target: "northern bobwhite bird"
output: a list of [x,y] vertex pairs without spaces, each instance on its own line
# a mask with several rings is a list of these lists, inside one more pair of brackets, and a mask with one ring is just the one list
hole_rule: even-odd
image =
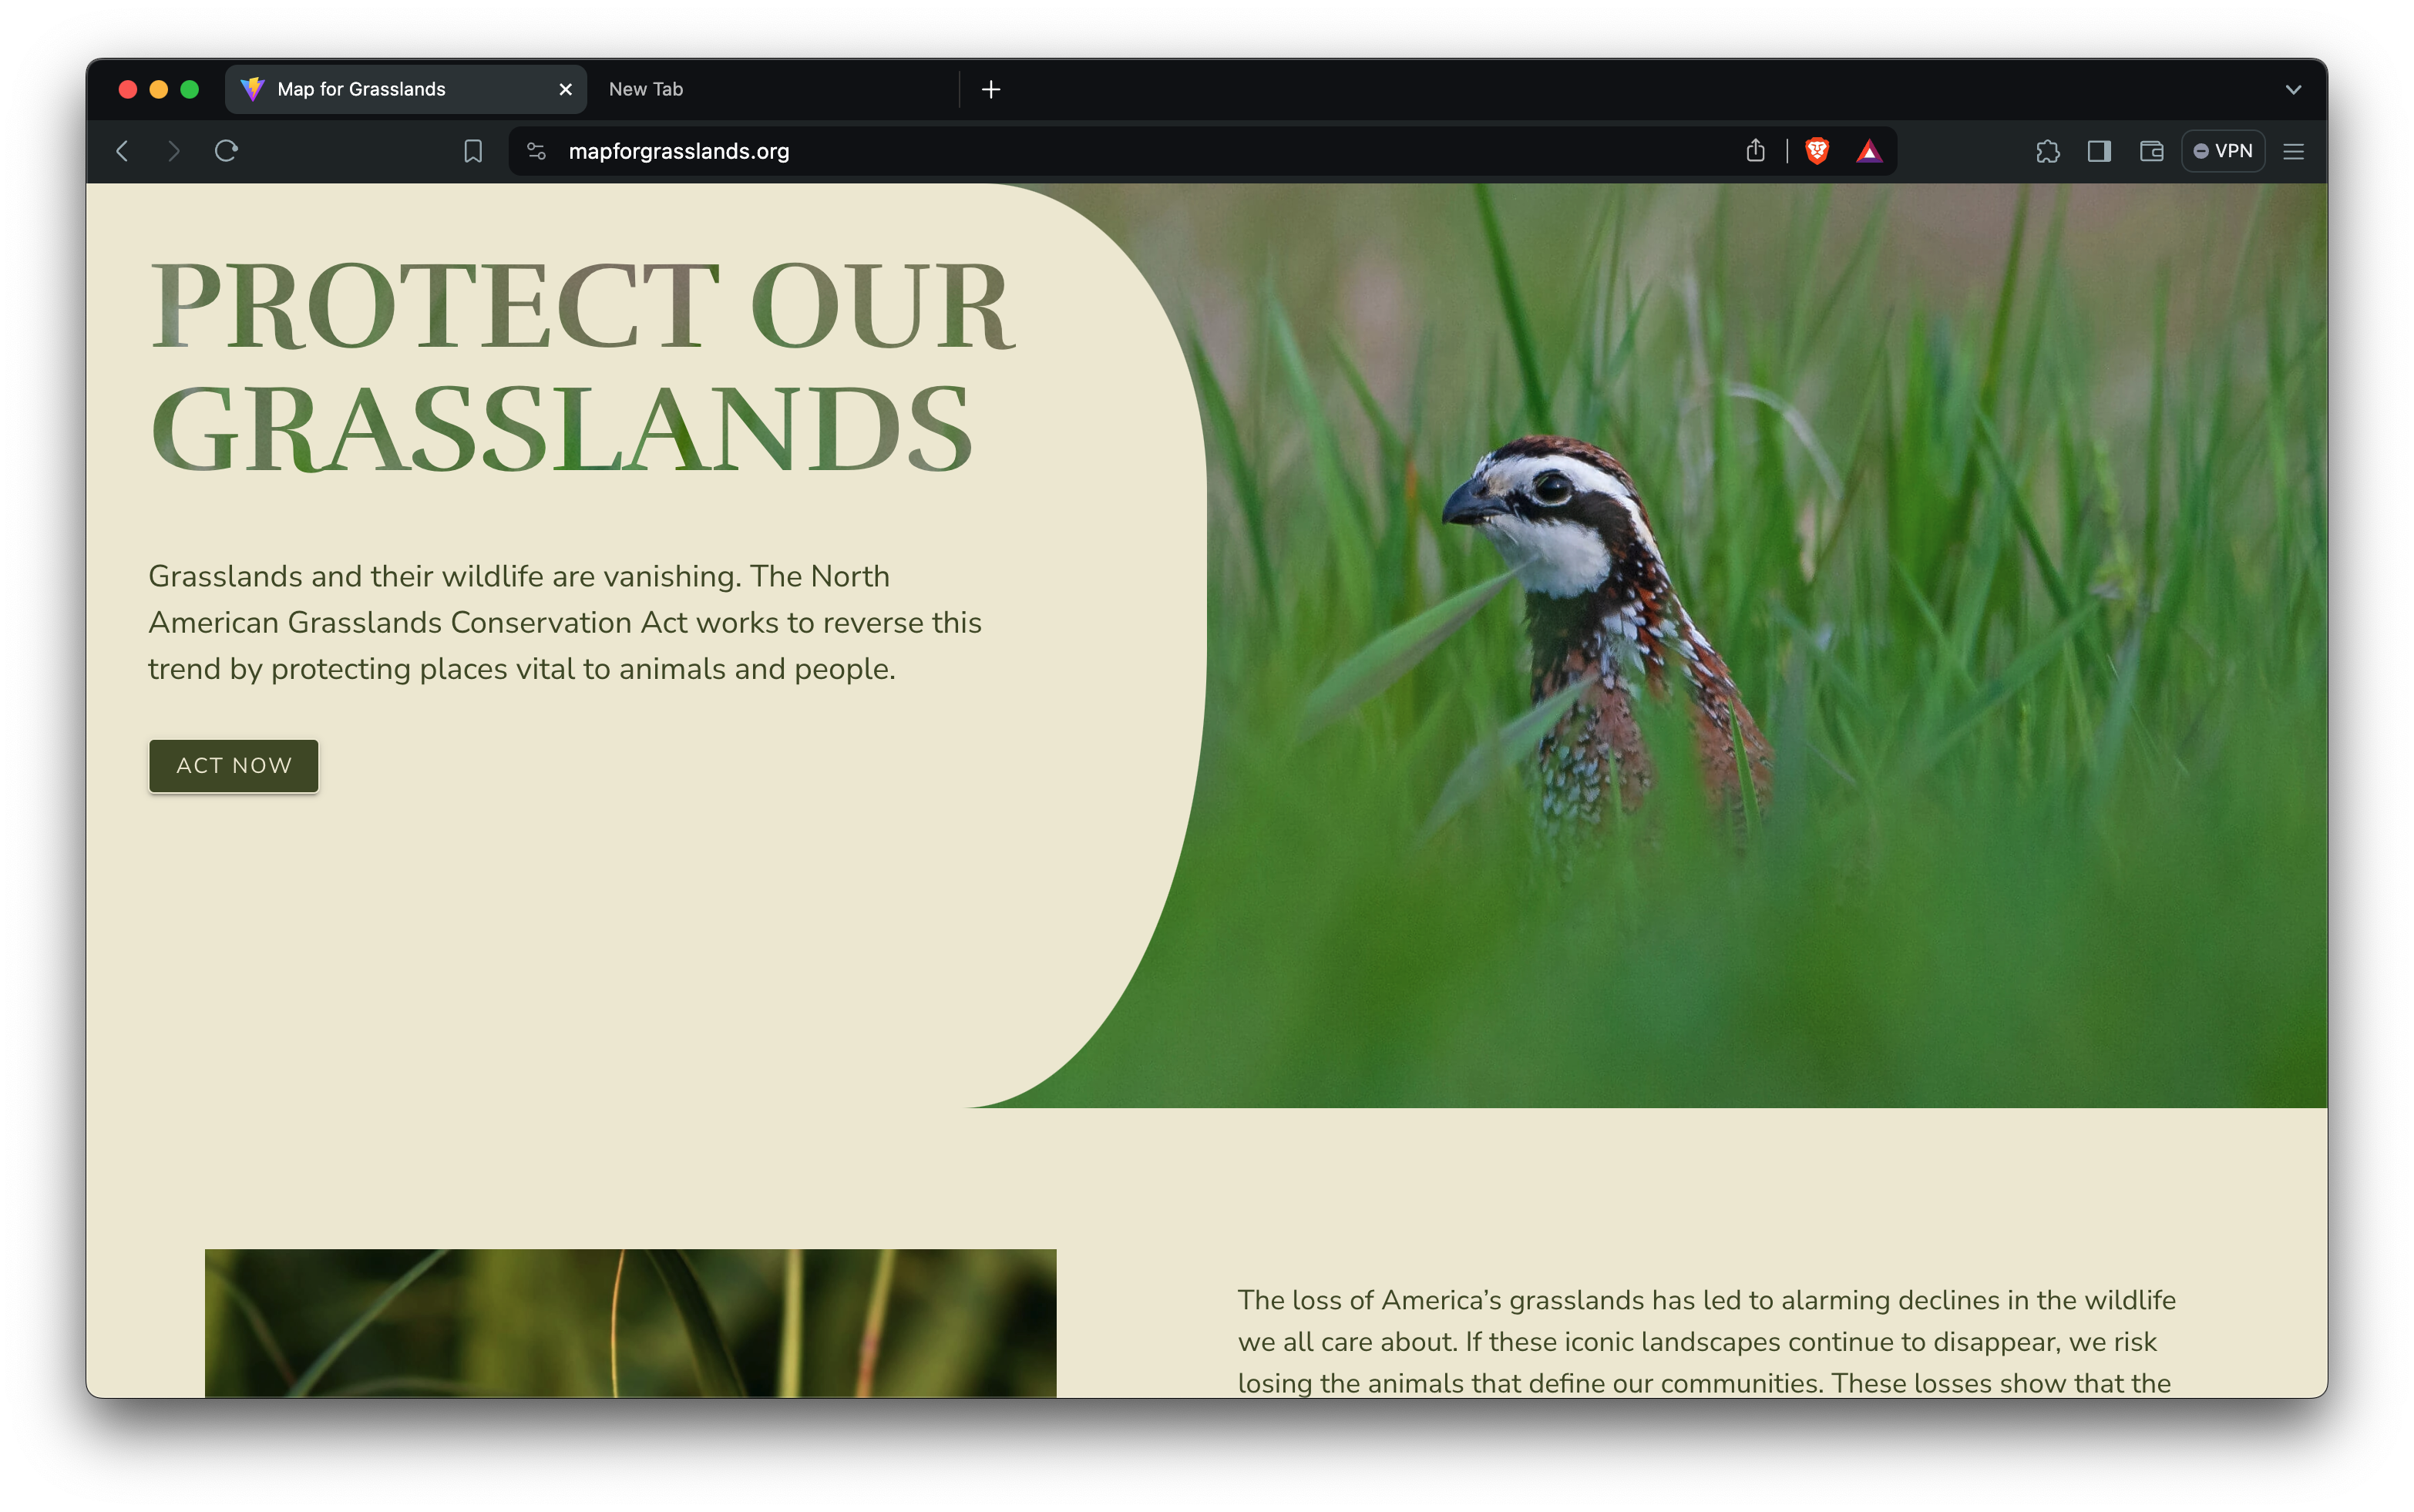
[[1614,783],[1623,808],[1636,809],[1654,780],[1654,765],[1633,711],[1638,688],[1666,698],[1673,683],[1686,693],[1701,771],[1712,801],[1730,809],[1740,806],[1739,744],[1759,802],[1766,805],[1771,791],[1771,753],[1720,655],[1695,626],[1676,594],[1632,480],[1617,461],[1587,441],[1530,435],[1486,454],[1444,506],[1443,522],[1474,526],[1489,538],[1522,582],[1531,646],[1531,694],[1538,705],[1590,673],[1599,676],[1541,744],[1542,823],[1553,838],[1576,838],[1602,824],[1604,793]]

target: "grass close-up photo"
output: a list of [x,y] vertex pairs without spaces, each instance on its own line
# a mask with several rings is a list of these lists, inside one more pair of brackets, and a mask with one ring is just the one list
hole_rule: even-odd
[[[1125,996],[1088,1045],[1019,1105],[2321,1105],[2327,1100],[2327,192],[2317,185],[1599,185],[1061,186],[1149,275],[1189,351],[1211,465],[1211,584],[1207,726],[1189,833],[1157,931]],[[1675,598],[1720,659],[1767,749],[1748,749],[1742,720],[1693,740],[1678,700],[1637,699],[1632,724],[1656,777],[1627,791],[1611,772],[1573,833],[1536,756],[1582,689],[1541,700],[1540,626],[1567,600],[1527,591],[1467,489],[1479,459],[1526,436],[1588,442],[1623,466]]]
[[206,1394],[215,1397],[1053,1397],[1057,1386],[1054,1251],[251,1250],[206,1253]]

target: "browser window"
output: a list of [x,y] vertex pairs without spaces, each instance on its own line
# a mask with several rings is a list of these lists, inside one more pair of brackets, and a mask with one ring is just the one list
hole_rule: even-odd
[[2327,74],[2312,61],[1660,61],[1604,100],[1585,61],[100,60],[97,61],[87,80],[87,1381],[101,1396],[1151,1396],[1306,1398],[2311,1397],[2327,1383]]

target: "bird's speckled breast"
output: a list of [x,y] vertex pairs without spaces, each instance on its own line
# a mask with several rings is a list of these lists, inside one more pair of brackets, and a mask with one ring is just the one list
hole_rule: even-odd
[[1589,674],[1599,678],[1565,718],[1543,737],[1540,751],[1541,818],[1546,834],[1560,836],[1597,828],[1606,816],[1605,798],[1612,790],[1628,811],[1638,808],[1656,778],[1656,767],[1634,712],[1637,694],[1664,697],[1680,688],[1687,696],[1700,768],[1708,793],[1721,807],[1739,804],[1742,790],[1736,752],[1740,742],[1757,799],[1766,804],[1771,792],[1770,752],[1719,654],[1692,624],[1651,552],[1614,551],[1615,570],[1591,594],[1565,600],[1529,592],[1527,605],[1533,657],[1533,698],[1542,703]]

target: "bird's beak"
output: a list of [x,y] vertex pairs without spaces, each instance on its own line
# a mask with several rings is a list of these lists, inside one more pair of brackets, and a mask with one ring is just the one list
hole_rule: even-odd
[[1456,490],[1446,502],[1441,517],[1445,524],[1476,525],[1486,519],[1509,512],[1500,501],[1480,496],[1476,491],[1474,482],[1470,480]]

